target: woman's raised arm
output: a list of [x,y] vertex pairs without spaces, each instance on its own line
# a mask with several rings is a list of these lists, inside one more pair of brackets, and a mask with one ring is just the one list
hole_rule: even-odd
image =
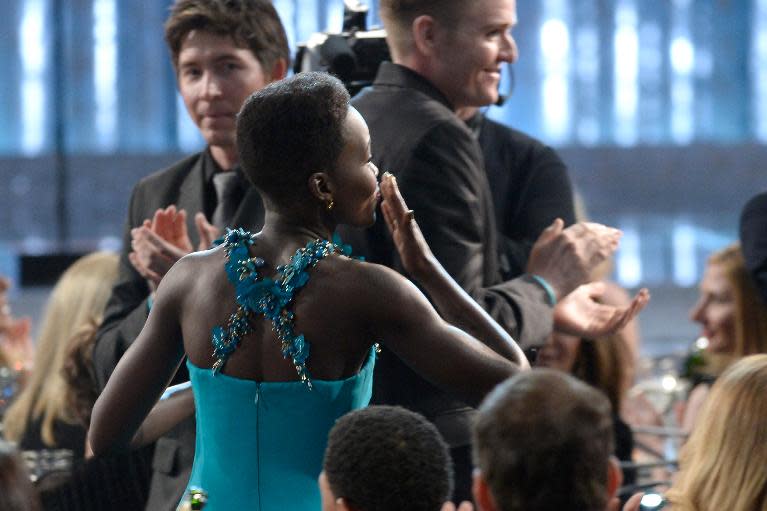
[[384,217],[402,261],[403,267],[425,291],[440,314],[445,320],[470,334],[499,354],[522,367],[530,367],[521,349],[508,333],[474,300],[461,288],[436,259],[424,238],[414,218],[413,211],[408,209],[400,193],[394,176],[386,171],[381,181],[381,189],[383,200],[381,207]]
[[520,352],[521,362],[514,362],[497,353],[465,331],[448,323],[440,316],[426,297],[413,283],[395,271],[380,265],[363,264],[355,280],[354,299],[350,312],[359,318],[363,318],[368,330],[367,336],[380,342],[388,348],[415,372],[438,388],[455,395],[468,404],[475,406],[499,383],[529,365]]

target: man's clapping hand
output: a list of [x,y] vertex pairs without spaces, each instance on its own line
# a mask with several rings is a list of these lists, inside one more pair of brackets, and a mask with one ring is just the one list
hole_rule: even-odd
[[554,309],[554,328],[562,332],[571,335],[588,338],[595,338],[609,335],[620,330],[646,306],[650,298],[649,291],[643,287],[626,306],[617,306],[598,302],[605,291],[605,284],[601,282],[593,282],[588,284],[581,285],[558,302]]
[[[138,272],[149,281],[150,287],[154,290],[168,270],[182,257],[194,250],[187,229],[187,212],[182,209],[177,209],[175,205],[171,205],[166,208],[157,210],[151,220],[146,219],[141,226],[131,230],[131,240],[132,251],[128,256],[131,263]],[[195,224],[197,228],[200,241],[196,250],[204,250],[209,248],[214,240],[219,237],[220,233],[219,229],[210,224],[202,213],[196,213],[195,218]]]
[[588,222],[581,222],[565,228],[561,219],[556,219],[540,236],[532,247],[527,267],[527,273],[542,277],[550,284],[558,300],[560,300],[581,285],[591,281],[592,270],[613,254],[617,248],[622,233],[617,229],[600,224]]

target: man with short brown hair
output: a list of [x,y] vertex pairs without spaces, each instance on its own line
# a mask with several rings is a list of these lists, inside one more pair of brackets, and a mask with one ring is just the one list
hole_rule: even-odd
[[480,511],[519,511],[533,509],[540,511],[556,511],[568,509],[587,511],[604,511],[620,486],[623,477],[616,459],[610,456],[613,450],[613,426],[611,405],[606,397],[597,390],[565,373],[549,369],[537,369],[514,376],[498,386],[484,400],[478,411],[473,434],[473,448],[476,470],[474,476],[474,498]]

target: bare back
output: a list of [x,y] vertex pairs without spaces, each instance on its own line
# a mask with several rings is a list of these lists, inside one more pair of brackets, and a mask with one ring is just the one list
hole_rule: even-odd
[[[446,323],[414,284],[391,269],[334,254],[326,257],[308,271],[310,281],[296,294],[293,307],[296,334],[303,334],[311,346],[306,365],[311,379],[336,380],[357,374],[373,342],[382,342],[415,371],[432,383],[472,403],[476,403],[497,384],[515,371],[517,367],[465,332]],[[224,248],[219,248],[185,256],[165,275],[157,291],[155,303],[143,330],[122,358],[94,408],[97,427],[91,431],[90,440],[95,452],[107,445],[127,445],[176,372],[185,354],[195,366],[205,368],[213,366],[212,328],[225,324],[237,307],[234,288],[226,278]],[[252,322],[254,328],[231,354],[222,371],[231,376],[259,381],[294,381],[300,378],[292,362],[283,358],[280,344],[267,319],[257,318]],[[268,262],[261,270],[263,275],[272,276],[277,265],[284,264],[302,244],[258,238],[251,252]]]
[[[311,346],[307,366],[311,378],[334,380],[357,374],[374,339],[365,314],[361,314],[358,308],[360,278],[364,278],[365,264],[342,255],[332,254],[308,270],[309,282],[296,292],[294,300],[289,307],[295,314],[295,330],[297,334],[303,334]],[[227,278],[225,267],[226,258],[223,247],[186,257],[180,269],[184,274],[183,304],[180,310],[180,321],[185,351],[191,362],[198,367],[211,367],[214,361],[211,333],[214,327],[225,325],[230,315],[237,310],[235,287]],[[228,359],[222,371],[230,376],[261,381],[289,381],[299,379],[291,360],[283,357],[280,343],[270,321],[262,316],[254,316],[251,320],[253,331],[242,338],[241,342]],[[286,264],[299,245],[285,243],[283,249],[260,237],[250,251],[251,255],[261,257],[266,262],[259,273],[265,277],[274,277],[278,265]]]

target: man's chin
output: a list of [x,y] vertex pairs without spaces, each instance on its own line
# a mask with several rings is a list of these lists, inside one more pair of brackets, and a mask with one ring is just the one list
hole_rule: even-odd
[[731,347],[726,343],[716,339],[709,339],[709,343],[706,349],[709,353],[719,355],[723,355],[727,354],[731,352]]
[[236,141],[235,136],[231,134],[218,132],[216,131],[202,130],[202,135],[208,146],[212,147],[217,146],[226,147],[235,145]]
[[499,98],[499,94],[495,88],[491,91],[485,92],[481,94],[478,94],[467,102],[468,106],[479,107],[479,108],[488,106],[496,104]]

